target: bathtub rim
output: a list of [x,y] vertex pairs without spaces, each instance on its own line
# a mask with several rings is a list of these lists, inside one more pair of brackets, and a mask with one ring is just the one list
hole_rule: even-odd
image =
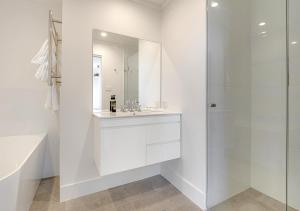
[[45,141],[48,135],[45,131],[45,133],[31,134],[23,135],[5,136],[2,137],[8,137],[6,138],[13,137],[29,137],[31,136],[40,137],[40,141],[35,145],[34,145],[33,149],[29,151],[27,155],[19,165],[12,171],[6,175],[2,177],[0,177],[0,182],[8,178],[18,172],[24,165],[30,157],[35,151],[41,143]]

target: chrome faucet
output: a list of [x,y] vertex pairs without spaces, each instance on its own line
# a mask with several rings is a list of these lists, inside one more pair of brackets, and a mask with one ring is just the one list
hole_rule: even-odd
[[128,100],[124,103],[126,104],[121,106],[121,111],[124,112],[128,112],[126,111],[132,112],[139,111],[140,113],[141,109],[141,105],[139,105],[139,103],[137,99],[133,100]]

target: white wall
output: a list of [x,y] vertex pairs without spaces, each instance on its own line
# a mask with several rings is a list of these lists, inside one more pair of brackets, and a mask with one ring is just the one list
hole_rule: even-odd
[[116,95],[117,109],[119,109],[122,103],[123,105],[124,103],[124,48],[115,44],[99,41],[95,41],[93,45],[93,54],[100,55],[102,59],[100,75],[101,85],[101,89],[102,95],[101,100],[102,98],[102,103],[101,110],[110,110],[110,103],[111,95]]
[[30,64],[31,59],[39,49],[48,36],[48,10],[52,8],[57,19],[61,17],[61,0],[43,0],[39,1],[33,0],[22,1],[14,0],[2,0],[0,3],[0,23],[1,27],[0,52],[0,63],[1,61],[0,75],[0,136],[20,135],[44,132],[48,132],[49,136],[44,175],[45,177],[59,175],[59,147],[58,124],[58,116],[44,109],[44,105],[47,91],[47,86],[46,84],[36,80],[34,76],[37,66]]
[[172,182],[175,186],[185,194],[202,208],[205,208],[206,180],[206,0],[174,0],[163,10],[162,23],[163,66],[162,81],[162,101],[166,101],[170,108],[183,111],[182,120],[182,159],[169,162],[162,166],[162,175]]
[[139,101],[142,106],[149,106],[151,107],[160,106],[161,88],[160,84],[161,80],[161,47],[160,43],[151,42],[143,40],[139,40],[139,56],[138,54],[139,62]]
[[110,187],[130,181],[159,173],[159,166],[153,166],[102,178],[99,177],[92,157],[93,153],[92,134],[93,134],[92,113],[92,30],[97,29],[139,38],[159,42],[160,40],[160,15],[159,11],[148,9],[131,1],[117,0],[93,0],[89,1],[83,0],[65,0],[63,3],[63,50],[62,54],[64,63],[62,68],[63,84],[61,91],[61,116],[60,120],[61,130],[60,159],[61,181],[61,199],[63,200],[78,196]]

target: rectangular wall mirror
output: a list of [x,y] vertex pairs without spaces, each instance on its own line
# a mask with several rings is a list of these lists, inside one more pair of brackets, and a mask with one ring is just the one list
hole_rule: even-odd
[[110,102],[111,96],[115,95],[118,110],[124,105],[133,102],[137,103],[143,108],[156,108],[160,107],[161,81],[161,44],[154,42],[108,32],[101,30],[93,30],[93,52],[92,56],[93,62],[93,108],[94,112],[105,111],[110,111]]

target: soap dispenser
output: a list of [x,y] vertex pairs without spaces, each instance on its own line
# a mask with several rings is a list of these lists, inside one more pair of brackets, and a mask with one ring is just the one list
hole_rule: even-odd
[[111,112],[115,113],[117,109],[116,108],[116,96],[115,95],[111,95],[110,106],[110,112]]

